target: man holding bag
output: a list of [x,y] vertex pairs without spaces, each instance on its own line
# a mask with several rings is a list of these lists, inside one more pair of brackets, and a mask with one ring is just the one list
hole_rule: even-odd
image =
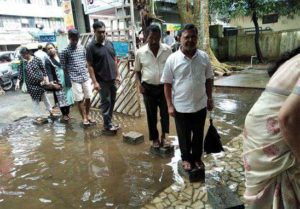
[[196,27],[192,24],[188,24],[183,27],[181,38],[181,45],[180,49],[171,55],[169,57],[166,62],[161,81],[164,85],[165,96],[167,101],[169,115],[175,118],[176,129],[177,131],[181,153],[183,169],[188,171],[195,167],[200,168],[204,168],[204,165],[201,159],[203,147],[203,135],[207,110],[211,111],[213,108],[212,89],[213,85],[213,73],[208,55],[203,51],[197,49],[198,31]]

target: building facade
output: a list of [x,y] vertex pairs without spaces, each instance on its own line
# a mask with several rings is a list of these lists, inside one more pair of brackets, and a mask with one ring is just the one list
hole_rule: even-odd
[[62,4],[62,0],[0,0],[0,51],[13,50],[17,47],[22,44],[29,43],[35,41],[36,36],[40,34],[48,34],[55,33],[59,29],[64,29],[64,25]]

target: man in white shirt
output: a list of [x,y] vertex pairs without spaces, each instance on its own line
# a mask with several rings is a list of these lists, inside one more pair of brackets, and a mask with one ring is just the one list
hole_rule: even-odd
[[43,51],[43,47],[42,45],[38,45],[38,50],[34,53],[34,57],[35,56],[41,59],[43,63],[44,67],[45,65],[45,60],[49,58],[48,57],[47,53]]
[[163,40],[164,43],[171,47],[176,43],[175,38],[170,35],[170,31],[166,31],[166,35]]
[[195,167],[204,168],[204,165],[201,159],[203,147],[203,136],[206,114],[207,110],[211,111],[213,107],[212,91],[213,85],[213,73],[208,55],[203,51],[197,49],[198,31],[196,27],[192,24],[188,24],[183,28],[180,42],[181,40],[181,46],[179,50],[170,55],[166,62],[161,81],[164,85],[164,89],[167,102],[169,115],[175,118],[176,127],[181,153],[183,168],[188,171]]
[[[167,106],[164,94],[164,85],[160,81],[164,66],[167,59],[171,53],[171,49],[167,45],[160,43],[161,35],[160,28],[156,25],[151,25],[147,28],[148,32],[148,43],[139,49],[136,54],[135,61],[135,68],[136,76],[138,84],[140,91],[143,95],[146,110],[147,114],[147,118],[149,134],[149,138],[153,143],[153,148],[159,148],[160,146],[164,146],[165,139],[166,137],[166,133],[169,133],[169,118]],[[161,120],[161,135],[159,140],[159,133],[157,129],[157,110],[159,107]]]

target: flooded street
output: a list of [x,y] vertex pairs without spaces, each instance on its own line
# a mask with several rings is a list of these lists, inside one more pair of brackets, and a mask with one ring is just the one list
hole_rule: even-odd
[[[152,155],[149,151],[150,144],[148,140],[145,111],[140,118],[128,117],[116,114],[114,120],[123,127],[116,136],[103,136],[100,131],[100,126],[82,129],[78,115],[68,124],[64,124],[57,121],[41,126],[33,125],[30,116],[15,122],[3,129],[0,139],[0,209],[29,208],[33,209],[48,208],[139,208],[152,199],[158,193],[176,181],[182,181],[181,177],[176,173],[174,166],[180,157],[177,145],[174,158],[163,158]],[[215,103],[214,120],[224,143],[241,133],[245,116],[262,91],[257,89],[233,88],[216,87],[214,94]],[[123,143],[121,134],[129,131],[136,131],[145,134],[145,142],[138,145],[131,145]],[[176,133],[173,119],[171,119],[171,137]],[[101,123],[100,115],[97,111],[94,116]]]

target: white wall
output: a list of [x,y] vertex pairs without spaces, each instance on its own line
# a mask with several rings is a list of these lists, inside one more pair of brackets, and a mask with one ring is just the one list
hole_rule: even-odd
[[[262,19],[259,19],[259,26],[263,28],[264,29],[267,27],[271,28],[273,32],[274,31],[278,31],[299,29],[300,31],[300,17],[299,15],[295,15],[294,19],[289,19],[286,17],[279,17],[278,21],[277,23],[267,24],[262,24]],[[236,26],[242,28],[254,27],[254,25],[252,21],[251,22],[251,17],[241,17],[230,20],[230,24],[232,26]]]

